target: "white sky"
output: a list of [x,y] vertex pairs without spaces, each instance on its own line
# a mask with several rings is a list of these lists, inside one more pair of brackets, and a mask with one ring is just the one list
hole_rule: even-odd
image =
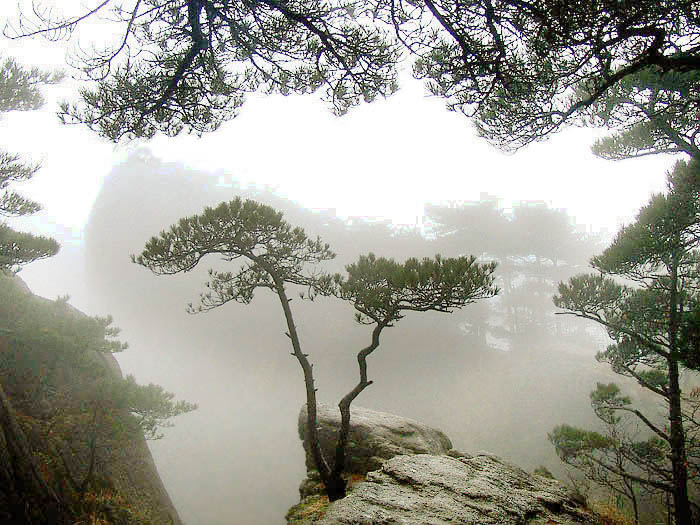
[[[629,221],[652,192],[664,189],[665,173],[673,164],[673,159],[659,156],[616,163],[595,158],[588,149],[597,133],[589,129],[570,129],[513,155],[505,155],[477,137],[465,116],[446,111],[440,99],[426,97],[423,86],[405,74],[400,92],[390,98],[357,108],[339,119],[314,95],[302,97],[250,96],[239,117],[200,139],[189,136],[174,138],[159,137],[145,144],[164,161],[179,161],[193,167],[224,171],[235,179],[276,188],[279,193],[312,208],[335,208],[339,216],[382,216],[403,224],[419,224],[425,202],[477,200],[483,192],[500,197],[507,208],[515,200],[544,200],[552,206],[567,209],[580,225],[614,232],[622,222]],[[58,100],[74,99],[81,84],[73,81],[48,89],[48,103],[41,111],[4,114],[0,119],[0,146],[42,162],[43,169],[20,190],[44,204],[45,211],[28,226],[66,241],[78,240],[101,182],[114,164],[138,144],[114,146],[81,127],[62,126],[55,115]],[[17,57],[23,64],[63,68],[66,44],[35,40],[12,41],[0,39],[5,54]],[[13,1],[4,0],[0,6],[0,17],[14,15]]]

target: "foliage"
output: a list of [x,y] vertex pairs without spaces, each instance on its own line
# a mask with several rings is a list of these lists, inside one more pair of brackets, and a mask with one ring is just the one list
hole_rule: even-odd
[[156,274],[172,274],[193,269],[203,257],[211,253],[221,254],[226,261],[234,261],[241,258],[250,259],[237,273],[210,271],[211,280],[205,284],[210,291],[202,295],[201,307],[190,307],[193,312],[214,308],[231,301],[247,304],[252,300],[256,287],[273,288],[275,284],[269,270],[273,267],[280,280],[309,287],[320,284],[319,276],[305,272],[305,265],[332,259],[336,255],[319,239],[309,240],[301,228],[293,228],[282,219],[282,214],[269,207],[250,200],[235,199],[214,208],[206,208],[201,215],[184,218],[170,228],[148,242],[142,254],[138,258],[131,256],[134,262],[148,267]]
[[654,68],[648,68],[626,77],[610,89],[587,110],[592,124],[615,130],[613,134],[597,141],[591,150],[598,156],[614,160],[637,157],[659,153],[684,153],[700,159],[700,143],[698,139],[700,116],[700,107],[698,103],[700,71],[662,73]]
[[131,374],[118,383],[115,393],[119,406],[122,406],[136,418],[137,425],[143,432],[146,439],[151,440],[161,439],[164,435],[158,431],[162,428],[172,427],[173,423],[169,420],[176,416],[195,410],[198,406],[182,400],[174,402],[174,394],[166,391],[159,385],[151,383],[147,385],[139,385]]
[[[416,76],[426,79],[431,92],[447,99],[448,107],[475,116],[479,133],[493,143],[505,149],[516,149],[546,136],[567,124],[581,122],[584,110],[618,82],[644,68],[653,67],[661,71],[696,71],[700,65],[697,53],[698,26],[697,5],[689,1],[605,1],[601,2],[515,1],[434,2],[429,0],[419,4],[402,4],[398,14],[417,21],[428,13],[436,19],[438,29],[433,39],[427,39],[423,33],[403,35],[419,56],[415,68]],[[386,17],[393,18],[394,2],[388,2]]]
[[152,523],[152,517],[147,509],[142,509],[135,506],[130,501],[117,491],[106,489],[88,492],[75,502],[77,523],[88,523],[92,525],[106,525],[110,524],[131,525]]
[[637,522],[624,511],[617,502],[611,499],[607,501],[595,501],[590,505],[591,509],[595,512],[598,518],[600,525],[637,525]]
[[[347,266],[346,275],[325,273],[317,268],[319,263],[332,259],[336,255],[319,239],[309,239],[303,229],[293,227],[282,219],[282,214],[270,207],[253,201],[238,198],[213,208],[206,208],[202,214],[185,218],[147,243],[143,252],[132,260],[159,275],[190,271],[207,255],[216,254],[226,262],[241,261],[236,272],[209,270],[209,280],[198,307],[188,307],[192,313],[210,310],[231,301],[250,304],[257,288],[269,289],[279,297],[293,351],[304,373],[308,417],[305,435],[315,464],[331,501],[345,496],[346,480],[342,477],[350,420],[350,404],[372,381],[368,380],[366,359],[379,345],[381,332],[386,328],[394,326],[409,312],[449,312],[480,299],[495,295],[499,291],[493,284],[495,263],[479,264],[474,257],[409,259],[403,263],[370,254]],[[334,296],[349,302],[355,309],[357,323],[373,326],[370,344],[357,353],[360,381],[340,402],[341,424],[334,462],[323,456],[317,433],[316,410],[316,392],[311,364],[302,350],[291,308],[288,290],[289,285],[302,287],[301,297],[315,300],[320,296]]]
[[313,522],[323,518],[329,504],[328,496],[320,494],[315,494],[302,499],[299,503],[291,507],[285,516],[287,523],[291,525],[311,525]]
[[[11,57],[0,64],[0,112],[33,110],[39,108],[44,102],[40,87],[44,85],[59,82],[63,74],[46,72],[37,68],[27,69],[20,66]],[[3,223],[0,223],[0,270],[16,272],[25,264],[54,255],[58,252],[59,246],[53,239],[15,231]],[[0,150],[0,216],[8,217],[32,214],[40,210],[40,205],[9,188],[13,183],[29,181],[39,168],[37,165],[26,164],[22,162],[19,156]]]
[[425,210],[433,233],[445,247],[457,244],[461,247],[471,246],[485,258],[497,260],[503,265],[511,261],[525,262],[532,259],[556,266],[580,264],[597,245],[598,241],[594,235],[578,231],[574,222],[565,210],[550,208],[544,201],[521,201],[513,204],[512,213],[506,214],[495,198],[488,195],[478,201],[468,201],[454,205],[427,205]]
[[[218,1],[200,0],[157,1],[144,2],[104,2],[90,13],[107,12],[122,24],[124,39],[113,49],[97,50],[80,65],[85,77],[99,81],[96,90],[83,89],[81,106],[64,106],[60,114],[65,121],[82,122],[115,141],[124,136],[152,137],[157,131],[173,137],[184,130],[201,134],[218,128],[221,123],[235,116],[247,93],[259,90],[268,93],[308,93],[321,89],[336,113],[342,114],[351,106],[396,91],[397,46],[384,31],[372,25],[372,11],[363,1],[349,1],[342,4],[320,0],[311,0],[289,4],[273,0],[239,4]],[[42,34],[54,39],[70,34],[83,17],[53,19],[51,10],[39,15],[39,27],[27,26],[29,17],[20,15],[18,33]],[[6,28],[6,35],[14,32]]]
[[511,246],[512,237],[509,233],[511,224],[509,218],[505,215],[496,198],[489,195],[483,195],[479,201],[469,201],[451,206],[425,204],[425,214],[430,225],[431,232],[438,240],[445,239],[451,245],[458,244],[464,247],[468,246],[476,253],[488,258],[502,259],[507,246]]
[[96,50],[75,60],[85,75],[99,83],[94,90],[83,89],[81,104],[62,107],[63,120],[83,123],[115,142],[125,136],[151,137],[158,131],[172,136],[184,131],[201,133],[213,130],[236,114],[247,92],[307,93],[324,87],[324,96],[339,114],[363,100],[369,101],[396,91],[396,63],[404,54],[414,58],[413,75],[424,80],[432,93],[446,99],[447,107],[475,117],[480,134],[504,149],[516,149],[544,137],[567,124],[585,122],[586,110],[619,82],[646,69],[665,74],[698,71],[698,5],[691,0],[574,2],[522,0],[457,2],[453,0],[427,0],[423,2],[302,0],[289,4],[275,0],[238,4],[215,0],[159,0],[119,2],[108,0],[75,16],[59,17],[49,8],[35,9],[35,17],[21,12],[16,23],[5,28],[6,37],[44,35],[51,39],[68,37],[80,23],[100,12],[116,21],[123,36],[115,46]]
[[403,263],[397,263],[393,259],[379,258],[371,253],[346,267],[347,277],[336,274],[333,281],[338,287],[333,294],[352,303],[357,311],[356,320],[362,324],[382,324],[389,326],[403,318],[406,311],[435,311],[449,313],[453,310],[495,294],[498,289],[487,287],[475,287],[475,283],[484,282],[484,275],[492,273],[496,267],[495,263],[479,265],[475,257],[443,258],[438,255],[433,259],[426,258],[422,260],[411,258]]
[[5,216],[21,216],[35,213],[41,209],[39,204],[26,198],[15,192],[7,189],[10,184],[29,180],[40,168],[36,165],[29,165],[22,163],[19,156],[2,151],[0,151],[0,189],[5,191],[0,198],[0,215]]
[[[69,464],[75,465],[79,450],[72,450],[67,454],[59,449],[68,446],[66,441],[75,440],[74,432],[81,433],[84,423],[80,417],[65,427],[56,423],[56,418],[48,421],[32,417],[23,413],[17,413],[18,421],[27,434],[34,434],[38,428],[41,433],[41,443],[35,444],[34,455],[44,479],[50,485],[58,488],[64,513],[70,516],[68,523],[113,524],[132,525],[150,523],[158,523],[150,503],[146,497],[136,497],[132,494],[128,495],[115,488],[110,480],[103,476],[95,473],[81,486],[74,477],[73,468]],[[42,523],[41,520],[28,519],[27,523]],[[115,442],[108,446],[118,446]]]
[[[67,361],[76,369],[92,370],[94,382],[92,388],[94,400],[105,414],[125,409],[134,416],[138,425],[148,439],[161,439],[159,429],[171,426],[168,419],[195,409],[196,405],[183,401],[173,402],[174,395],[156,384],[139,385],[131,374],[124,378],[116,377],[91,357],[91,352],[110,353],[120,352],[128,348],[128,344],[117,339],[120,329],[111,325],[112,317],[87,317],[66,303],[68,298],[59,298],[55,301],[48,301],[29,295],[15,286],[6,284],[1,290],[2,304],[0,308],[0,331],[12,345],[18,348],[42,347],[52,349],[55,359]],[[36,370],[38,376],[46,376],[46,370]],[[87,416],[91,417],[92,410],[87,409]]]
[[59,252],[59,243],[53,239],[43,236],[39,236],[24,232],[17,231],[0,222],[0,270],[5,270],[16,273],[24,265],[34,261],[51,257]]
[[559,425],[550,435],[550,440],[554,443],[558,453],[563,460],[567,460],[576,457],[583,451],[603,450],[609,448],[611,444],[609,439],[596,432],[583,430],[575,428],[569,425]]
[[630,410],[631,400],[627,397],[621,396],[619,387],[613,383],[607,384],[598,383],[597,389],[591,392],[591,404],[596,414],[604,424],[604,433],[580,429],[569,425],[558,425],[547,435],[558,455],[563,462],[582,472],[587,479],[610,490],[617,497],[631,502],[636,523],[639,519],[639,498],[661,491],[668,491],[670,487],[668,473],[665,467],[666,459],[669,449],[668,443],[657,436],[639,438],[631,420],[616,414]]
[[128,344],[118,340],[119,329],[111,326],[112,321],[111,317],[89,317],[82,314],[67,303],[67,296],[51,301],[33,296],[19,287],[11,277],[2,277],[0,290],[0,331],[13,345],[51,347],[57,356],[66,357],[76,362],[90,350],[102,353],[110,353],[119,352],[128,348]]
[[[596,415],[606,424],[607,433],[603,435],[565,426],[557,427],[549,436],[562,460],[580,468],[595,481],[611,485],[623,483],[634,504],[634,487],[639,485],[673,494],[675,515],[677,523],[689,523],[691,519],[688,492],[689,470],[697,468],[688,465],[699,445],[695,438],[697,422],[688,414],[689,399],[681,391],[681,371],[697,362],[693,347],[682,346],[691,336],[692,330],[686,323],[694,318],[691,314],[697,310],[699,274],[697,273],[700,217],[700,165],[694,160],[688,163],[679,161],[668,177],[668,193],[653,195],[648,205],[641,209],[634,223],[623,228],[609,247],[599,256],[593,258],[591,264],[599,273],[573,277],[566,283],[560,283],[559,293],[554,299],[555,305],[570,314],[597,322],[605,328],[613,343],[597,355],[598,360],[609,364],[615,373],[632,378],[643,388],[659,396],[666,404],[668,425],[661,425],[632,405],[630,398],[622,395],[616,384],[600,385],[590,396]],[[623,429],[621,415],[631,417],[651,435],[641,440],[631,440]]]
[[57,71],[51,72],[44,71],[36,67],[28,69],[20,65],[12,58],[6,58],[0,66],[0,112],[17,111],[29,111],[38,109],[45,103],[41,90],[41,86],[59,83],[63,78],[63,74]]

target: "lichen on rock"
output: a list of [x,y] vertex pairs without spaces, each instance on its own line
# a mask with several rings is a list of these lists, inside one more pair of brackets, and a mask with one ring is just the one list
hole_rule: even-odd
[[461,523],[503,525],[553,521],[559,524],[593,523],[591,515],[572,500],[567,490],[557,481],[532,476],[515,466],[491,456],[477,456],[470,458],[458,458],[420,454],[413,456],[398,456],[384,463],[381,469],[368,474],[366,482],[357,485],[349,495],[330,506],[318,525],[392,523],[406,525],[432,524],[437,525]]

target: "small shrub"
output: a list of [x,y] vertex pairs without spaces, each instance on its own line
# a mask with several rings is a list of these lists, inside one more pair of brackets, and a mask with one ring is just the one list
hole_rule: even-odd
[[534,470],[534,474],[543,477],[550,479],[555,479],[554,475],[549,470],[548,468],[542,465],[540,465]]
[[305,498],[299,503],[290,508],[285,517],[287,521],[288,525],[305,525],[310,524],[324,516],[328,506],[329,502],[327,495],[320,495],[316,494]]
[[[328,498],[326,494],[321,494],[320,488],[318,493],[311,494],[305,497],[296,505],[290,508],[285,517],[287,521],[288,525],[310,525],[324,516],[329,504]],[[366,475],[362,474],[351,474],[346,476],[348,493],[350,493],[356,484],[366,480]],[[323,488],[320,482],[318,487]]]
[[591,503],[591,510],[598,514],[600,525],[635,525],[634,519],[617,506],[616,501],[611,500],[607,501],[596,501]]
[[88,491],[75,501],[75,507],[77,518],[76,525],[80,524],[99,525],[105,524],[114,525],[145,525],[153,522],[148,515],[129,504],[124,496],[116,491],[108,490]]

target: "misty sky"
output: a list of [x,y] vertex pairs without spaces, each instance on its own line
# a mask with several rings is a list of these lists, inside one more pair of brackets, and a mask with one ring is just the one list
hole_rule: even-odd
[[[252,184],[276,188],[278,193],[312,208],[334,208],[340,216],[385,216],[400,224],[420,224],[424,202],[476,200],[485,192],[500,197],[507,208],[515,200],[542,200],[557,208],[565,208],[578,224],[614,232],[620,224],[631,219],[651,192],[663,190],[665,171],[673,165],[671,158],[655,157],[616,163],[595,158],[588,149],[599,130],[570,129],[513,155],[505,155],[478,138],[466,116],[446,111],[441,100],[426,96],[423,86],[405,71],[399,93],[390,98],[354,109],[346,117],[336,118],[316,96],[251,96],[238,117],[202,139],[190,136],[172,138],[158,137],[146,144],[158,158],[222,173],[222,183],[235,179]],[[45,205],[43,216],[31,220],[35,228],[67,241],[78,241],[100,183],[114,163],[124,159],[131,149],[145,144],[141,141],[115,146],[80,127],[61,125],[54,114],[59,100],[74,99],[81,83],[69,80],[62,85],[48,89],[48,104],[39,112],[5,114],[0,121],[0,139],[7,148],[42,162],[43,168],[33,181],[20,189]],[[40,40],[2,41],[5,52],[27,65],[36,65],[48,68],[65,67],[65,50],[88,46],[93,36],[109,26],[88,25],[71,45]],[[0,4],[0,18],[15,14],[14,1]],[[63,8],[79,2],[61,2]]]

